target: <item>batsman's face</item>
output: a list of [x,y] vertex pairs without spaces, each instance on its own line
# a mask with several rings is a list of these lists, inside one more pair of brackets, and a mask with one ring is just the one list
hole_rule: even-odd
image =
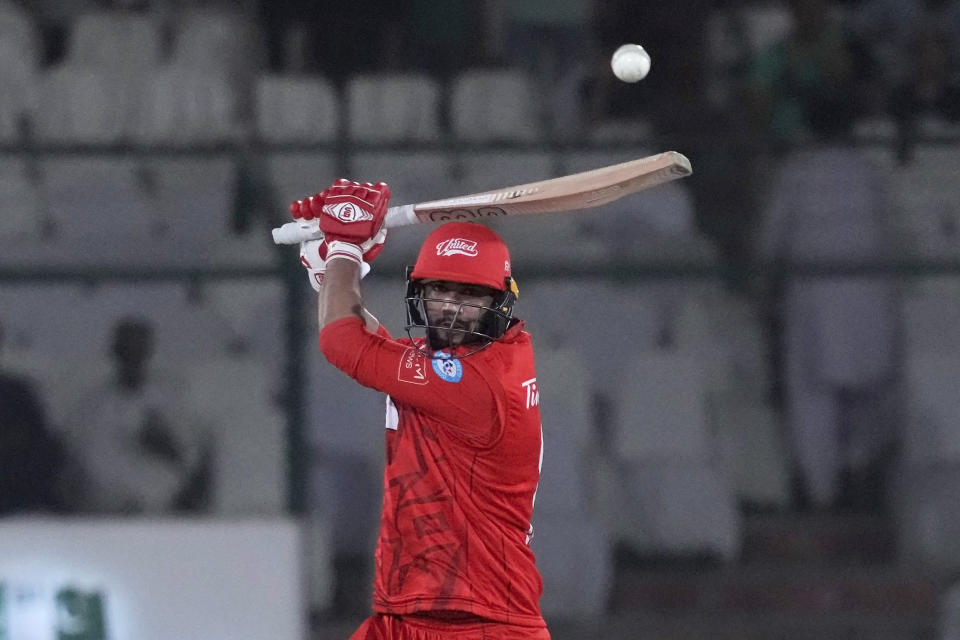
[[433,345],[456,346],[468,341],[473,337],[469,332],[476,331],[483,315],[494,302],[496,292],[485,286],[446,281],[430,281],[424,283],[423,296],[428,322],[434,329],[431,341]]

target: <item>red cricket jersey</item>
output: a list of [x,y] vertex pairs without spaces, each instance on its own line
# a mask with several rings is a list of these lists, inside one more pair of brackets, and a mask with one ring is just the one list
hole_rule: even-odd
[[320,334],[320,347],[330,362],[364,385],[388,393],[384,498],[376,557],[374,611],[395,614],[456,611],[517,625],[545,627],[539,608],[542,581],[528,545],[532,532],[531,518],[542,458],[542,443],[538,393],[531,340],[519,321],[486,349],[464,358],[429,359],[416,351],[409,339],[394,340],[382,329],[376,335],[366,330],[360,318],[346,318],[327,325]]

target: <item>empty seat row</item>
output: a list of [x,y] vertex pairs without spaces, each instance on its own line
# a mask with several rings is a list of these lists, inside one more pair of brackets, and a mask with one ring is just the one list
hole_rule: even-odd
[[[0,98],[0,141],[21,141],[25,121],[38,142],[67,144],[107,144],[130,143],[175,145],[235,143],[248,134],[266,142],[305,144],[332,143],[342,134],[353,141],[371,143],[440,141],[448,135],[442,117],[448,89],[432,76],[420,73],[362,75],[350,79],[341,91],[324,77],[262,74],[251,79],[249,87],[231,75],[197,65],[166,64],[127,77],[104,66],[78,62],[69,63],[34,74],[11,75],[10,83],[19,89]],[[454,79],[449,91],[450,133],[458,140],[473,142],[531,142],[542,138],[532,86],[523,72],[511,70],[472,70]]]

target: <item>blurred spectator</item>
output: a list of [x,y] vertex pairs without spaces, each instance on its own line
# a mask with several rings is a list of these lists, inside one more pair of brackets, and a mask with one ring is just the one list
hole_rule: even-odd
[[928,24],[915,32],[905,53],[911,70],[895,88],[892,95],[891,110],[899,123],[904,134],[911,138],[919,120],[942,120],[954,122],[960,121],[960,67],[955,56],[956,52],[951,50],[950,36],[938,25]]
[[885,473],[898,439],[899,304],[893,279],[879,275],[804,272],[804,268],[875,265],[890,260],[893,241],[887,218],[889,204],[885,177],[853,146],[846,143],[856,111],[852,101],[837,93],[826,93],[822,99],[808,102],[808,124],[817,142],[786,157],[771,192],[759,245],[759,256],[766,264],[779,263],[788,268],[778,315],[783,328],[782,353],[785,412],[796,463],[809,506],[819,509],[834,507],[883,509]]
[[84,507],[96,512],[159,513],[170,511],[198,511],[205,508],[209,499],[212,457],[211,442],[184,395],[183,381],[159,371],[151,365],[154,349],[154,333],[149,321],[128,316],[118,321],[114,328],[111,353],[113,368],[106,380],[98,380],[82,395],[76,423],[71,430],[73,448],[79,461],[84,479]]
[[[64,474],[66,467],[66,456],[63,446],[48,429],[43,405],[32,383],[24,377],[0,369],[0,515],[40,511],[63,511],[67,505],[64,490]],[[3,330],[0,326],[0,355],[3,347]]]
[[828,0],[789,0],[793,24],[788,36],[759,52],[751,62],[748,71],[746,105],[753,129],[780,150],[799,144],[810,138],[809,107],[814,102],[842,95],[849,100],[856,100],[860,97],[848,90],[857,81],[858,60],[851,42],[847,37],[840,21],[834,18]]
[[850,22],[853,34],[862,41],[882,73],[887,87],[894,87],[909,81],[914,72],[913,56],[909,53],[916,45],[918,34],[933,27],[940,31],[947,49],[951,52],[951,65],[955,69],[960,60],[960,0],[863,0],[852,13]]

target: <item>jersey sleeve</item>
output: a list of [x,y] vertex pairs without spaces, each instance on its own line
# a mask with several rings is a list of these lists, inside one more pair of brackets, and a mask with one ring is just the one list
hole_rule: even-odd
[[451,425],[459,437],[476,446],[488,446],[497,440],[502,430],[504,412],[502,388],[496,378],[478,369],[468,359],[430,359],[410,345],[391,339],[384,329],[374,334],[366,330],[361,318],[345,318],[329,324],[320,333],[320,349],[332,364],[363,385],[388,394],[396,402],[407,404]]

